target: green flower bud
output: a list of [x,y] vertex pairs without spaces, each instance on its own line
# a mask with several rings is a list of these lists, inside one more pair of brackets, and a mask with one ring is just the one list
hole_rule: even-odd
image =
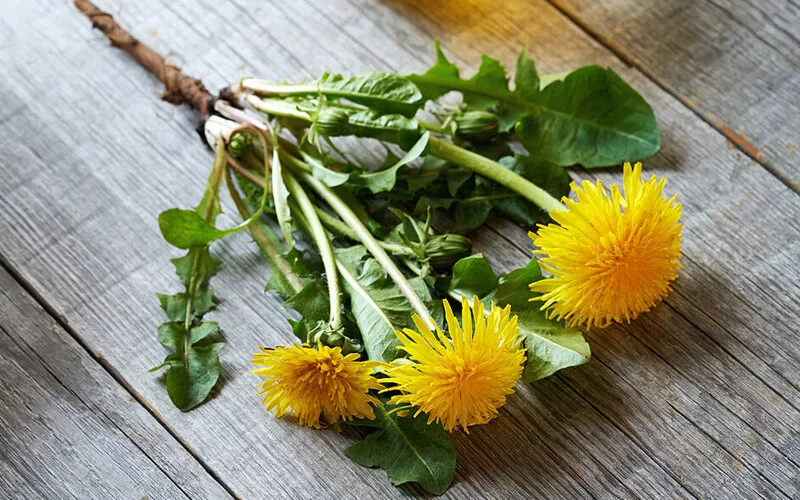
[[495,114],[485,111],[469,111],[455,118],[456,128],[456,135],[459,139],[477,143],[483,143],[491,141],[497,136],[499,128],[498,118]]
[[241,156],[251,149],[253,140],[251,135],[246,133],[236,132],[238,133],[233,134],[228,145],[228,150],[231,155],[237,158]]
[[436,268],[447,268],[452,266],[455,262],[464,257],[468,256],[471,250],[471,243],[470,239],[464,236],[455,234],[445,234],[431,237],[426,243],[423,250],[425,254],[430,260],[430,264]]
[[316,131],[319,135],[331,137],[348,135],[350,133],[349,120],[349,116],[347,112],[341,109],[335,108],[323,108],[318,114],[315,121],[315,125]]

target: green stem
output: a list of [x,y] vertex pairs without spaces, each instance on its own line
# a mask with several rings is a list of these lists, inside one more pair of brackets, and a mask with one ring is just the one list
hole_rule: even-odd
[[[198,285],[198,278],[200,261],[196,253],[192,264],[191,273],[187,289],[186,316],[184,322],[184,357],[183,362],[188,374],[190,341],[190,335],[192,324],[194,318],[192,313]],[[212,219],[215,203],[218,197],[219,185],[223,171],[227,171],[226,166],[226,155],[222,147],[216,152],[212,169],[207,186],[207,192],[208,198],[201,217],[209,223]]]
[[[319,207],[315,207],[315,211],[323,224],[337,233],[355,241],[360,241],[355,232],[346,224],[339,219],[326,212]],[[235,158],[229,157],[231,167],[253,184],[261,188],[264,186],[264,178],[241,165]],[[383,249],[395,255],[408,256],[413,256],[414,252],[404,245],[396,244],[382,240],[378,240]],[[302,168],[305,164],[288,155],[282,157],[287,160],[293,165],[297,166],[306,172],[307,168]]]
[[[290,264],[282,257],[281,252],[278,248],[278,240],[269,227],[263,226],[259,221],[255,221],[254,223],[248,226],[248,230],[264,256],[272,266],[273,270],[280,272],[295,292],[298,293],[303,289],[303,285],[300,279],[292,269]],[[236,206],[241,218],[244,220],[250,219],[251,214],[242,199],[235,187],[229,169],[226,172],[226,184],[230,195]],[[262,178],[262,182],[257,184],[260,188],[265,185]]]
[[432,123],[423,121],[421,120],[417,120],[420,126],[425,129],[430,131],[433,132],[444,134],[445,133],[444,129],[440,126]]
[[250,95],[245,98],[248,104],[263,112],[273,116],[280,116],[298,119],[310,122],[312,121],[310,115],[297,109],[295,105],[291,103],[274,99],[264,99],[254,95]]
[[331,330],[337,330],[342,326],[341,309],[341,300],[336,263],[330,241],[310,199],[301,185],[290,172],[284,171],[284,180],[289,191],[296,201],[309,226],[310,233],[316,244],[323,262],[324,270],[327,277],[330,306],[330,326]]
[[561,202],[544,190],[516,173],[494,161],[443,140],[432,136],[429,141],[430,153],[443,160],[462,166],[494,181],[518,193],[547,212],[566,209]]
[[308,173],[301,173],[300,178],[316,192],[339,216],[353,231],[358,240],[362,243],[389,275],[410,303],[417,314],[424,321],[433,327],[432,315],[401,271],[375,238],[348,205],[332,190],[326,185]]
[[246,78],[240,82],[242,88],[253,92],[259,95],[278,96],[306,95],[319,93],[319,87],[314,84],[307,84],[287,85],[251,78]]
[[[316,211],[323,224],[327,226],[334,231],[353,241],[359,241],[358,235],[346,224],[337,218],[317,207]],[[381,240],[378,240],[379,245],[385,250],[395,255],[410,256],[414,255],[414,251],[403,245],[397,244]]]

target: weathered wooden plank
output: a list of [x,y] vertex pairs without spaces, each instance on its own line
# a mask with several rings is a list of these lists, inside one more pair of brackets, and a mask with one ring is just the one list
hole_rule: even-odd
[[6,498],[220,498],[228,496],[225,490],[148,411],[126,391],[66,332],[34,300],[4,269],[0,268],[0,369],[0,472],[0,495]]
[[[688,268],[669,303],[677,312],[663,307],[634,325],[591,334],[597,359],[591,364],[519,391],[499,420],[466,436],[455,435],[460,465],[453,495],[597,496],[790,495],[797,490],[797,349],[792,347],[791,314],[796,315],[796,271],[786,265],[797,252],[797,200],[757,168],[749,169],[724,147],[722,137],[703,125],[684,108],[567,23],[546,4],[511,4],[493,11],[480,4],[461,10],[401,2],[389,6],[354,3],[302,3],[292,9],[258,1],[249,17],[241,4],[223,2],[176,7],[155,2],[122,10],[122,20],[157,48],[182,54],[189,72],[205,78],[212,88],[248,73],[296,78],[329,69],[352,72],[388,67],[414,71],[430,60],[430,38],[435,35],[473,68],[480,51],[489,51],[509,63],[523,42],[530,41],[543,71],[561,71],[587,62],[613,65],[654,103],[665,133],[665,151],[649,165],[670,174],[670,185],[681,193],[686,204]],[[159,239],[154,217],[163,207],[195,203],[210,156],[194,144],[190,115],[153,102],[157,86],[121,55],[90,39],[84,22],[60,5],[49,6],[62,24],[44,22],[29,33],[3,25],[9,46],[42,48],[0,54],[10,72],[2,90],[2,136],[11,154],[2,186],[0,230],[11,237],[0,241],[0,248],[95,351],[106,359],[185,441],[237,494],[255,495],[267,488],[280,494],[383,495],[392,493],[381,473],[357,468],[339,453],[351,437],[307,431],[266,417],[250,394],[256,380],[242,375],[255,344],[286,343],[291,337],[277,300],[260,296],[263,268],[246,236],[221,244],[219,250],[231,263],[215,283],[223,302],[215,316],[228,330],[229,344],[223,354],[225,385],[219,396],[188,415],[174,411],[157,380],[143,371],[164,356],[152,335],[161,317],[151,291],[175,287],[167,257],[173,254]],[[491,233],[475,235],[501,269],[522,264],[529,255],[525,233],[498,220],[494,225],[518,250]],[[225,33],[218,49],[202,50],[208,33]],[[761,256],[768,255],[741,274],[732,264]],[[122,330],[131,343],[110,340],[106,332]],[[60,40],[58,55],[46,49]],[[752,242],[736,229],[748,227]],[[619,173],[607,172],[602,177],[617,180]],[[789,222],[763,225],[770,218]]]
[[699,2],[689,0],[657,3],[616,0],[599,2],[588,0],[551,0],[561,9],[603,43],[648,74],[725,134],[733,144],[772,170],[796,191],[800,191],[800,105],[797,97],[800,92],[800,8],[796,2],[776,0],[722,0]]

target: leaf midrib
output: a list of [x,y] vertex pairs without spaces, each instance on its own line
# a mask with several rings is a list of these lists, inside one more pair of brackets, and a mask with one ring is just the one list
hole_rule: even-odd
[[430,467],[417,450],[415,446],[409,441],[405,434],[397,423],[391,418],[387,414],[384,408],[384,417],[383,415],[384,420],[388,420],[390,424],[402,438],[409,448],[411,449],[418,459],[424,466],[428,472],[432,480],[436,481],[436,476]]

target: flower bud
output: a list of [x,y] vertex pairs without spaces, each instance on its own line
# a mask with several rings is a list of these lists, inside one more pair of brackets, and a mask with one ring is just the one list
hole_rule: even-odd
[[477,143],[482,143],[491,141],[497,136],[499,128],[498,118],[495,114],[485,111],[469,111],[455,118],[456,128],[456,135],[459,139]]
[[315,127],[318,134],[322,136],[327,136],[331,137],[348,135],[350,133],[349,120],[349,116],[347,112],[341,109],[333,108],[323,108],[317,115],[315,122]]
[[433,267],[440,268],[451,267],[455,262],[464,257],[468,256],[471,250],[471,243],[470,239],[464,236],[455,234],[445,234],[431,237],[425,244],[424,249],[425,255],[430,259],[430,263]]

